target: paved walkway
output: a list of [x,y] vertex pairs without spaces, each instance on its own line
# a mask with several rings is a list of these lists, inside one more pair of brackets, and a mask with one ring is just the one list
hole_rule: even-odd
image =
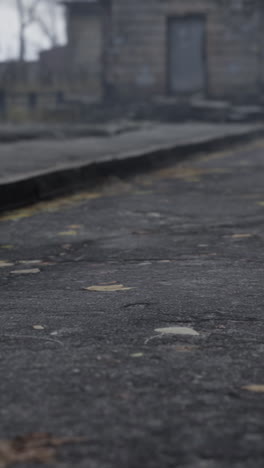
[[[264,249],[264,175],[263,141],[241,147],[204,156],[124,182],[118,182],[70,197],[46,202],[0,217],[0,384],[1,404],[0,466],[8,467],[5,460],[22,461],[21,468],[195,468],[264,468],[264,381],[263,370],[264,352],[263,273]],[[34,434],[12,444],[14,437]]]
[[158,124],[146,125],[141,129],[107,137],[74,138],[61,140],[49,139],[30,141],[22,141],[13,143],[0,144],[0,185],[9,182],[39,174],[87,164],[94,162],[123,158],[144,153],[150,153],[154,150],[183,145],[188,145],[238,135],[253,132],[264,127],[261,125],[227,124],[186,123],[188,124]]

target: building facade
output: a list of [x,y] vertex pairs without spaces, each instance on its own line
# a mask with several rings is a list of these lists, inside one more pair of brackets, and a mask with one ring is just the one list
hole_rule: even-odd
[[73,0],[66,2],[68,16],[69,60],[72,72],[89,93],[101,95],[111,93],[120,98],[137,99],[166,95],[191,97],[196,96],[217,99],[227,99],[245,102],[259,100],[264,83],[264,0],[93,0]]

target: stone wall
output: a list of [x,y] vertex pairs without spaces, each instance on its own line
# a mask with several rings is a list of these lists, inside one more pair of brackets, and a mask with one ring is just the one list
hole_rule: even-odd
[[239,99],[253,99],[260,93],[262,85],[261,69],[263,57],[262,56],[262,36],[263,22],[261,1],[255,0],[245,0],[240,2],[236,1],[222,2],[223,6],[217,8],[208,24],[208,48],[207,50],[209,65],[210,93],[215,96],[229,96]]
[[69,77],[68,54],[68,48],[65,46],[57,46],[47,50],[41,51],[39,55],[39,63],[38,61],[39,73],[38,80],[42,87],[47,87],[52,88],[56,87],[60,88],[64,88],[69,85]]
[[263,50],[264,36],[262,0],[150,0],[146,1],[138,0],[112,0],[112,41],[108,48],[108,53],[110,58],[107,75],[107,80],[116,90],[117,94],[128,97],[143,96],[164,95],[168,93],[167,80],[167,58],[168,54],[167,31],[168,18],[177,16],[192,15],[203,15],[206,20],[206,43],[205,47],[207,80],[206,93],[209,97],[220,98],[225,97],[243,101],[255,99],[259,94],[264,80]]
[[103,16],[100,9],[91,10],[86,11],[85,6],[79,8],[74,6],[69,10],[68,19],[69,59],[69,74],[73,89],[84,91],[93,96],[101,96],[102,92],[103,62]]
[[17,61],[6,61],[4,62],[0,62],[0,89],[5,90],[12,90],[16,89],[20,90],[34,88],[37,86],[39,77],[39,61],[29,61],[22,64]]

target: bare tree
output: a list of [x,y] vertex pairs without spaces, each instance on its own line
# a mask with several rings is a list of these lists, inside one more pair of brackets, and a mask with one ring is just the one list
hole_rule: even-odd
[[41,0],[33,0],[29,3],[28,1],[22,0],[16,0],[16,6],[18,15],[19,23],[19,58],[20,62],[24,62],[26,53],[26,31],[32,24],[35,20],[35,16],[37,8]]
[[38,11],[35,20],[44,36],[49,40],[51,48],[57,45],[59,41],[58,40],[58,25],[57,6],[57,2],[53,0],[41,0],[41,7]]
[[51,47],[55,46],[58,42],[57,19],[57,6],[55,0],[16,0],[16,6],[19,22],[19,59],[22,64],[25,60],[26,54],[26,35],[27,31],[33,24],[38,26],[41,32],[49,41]]

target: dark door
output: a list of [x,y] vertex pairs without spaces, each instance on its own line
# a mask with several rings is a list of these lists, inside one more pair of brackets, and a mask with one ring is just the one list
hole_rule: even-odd
[[204,92],[206,87],[206,75],[205,52],[205,18],[192,16],[191,17],[175,18],[169,20],[168,27],[169,49],[168,53],[169,57],[168,71],[169,75],[169,89],[171,94],[190,94],[198,92]]

